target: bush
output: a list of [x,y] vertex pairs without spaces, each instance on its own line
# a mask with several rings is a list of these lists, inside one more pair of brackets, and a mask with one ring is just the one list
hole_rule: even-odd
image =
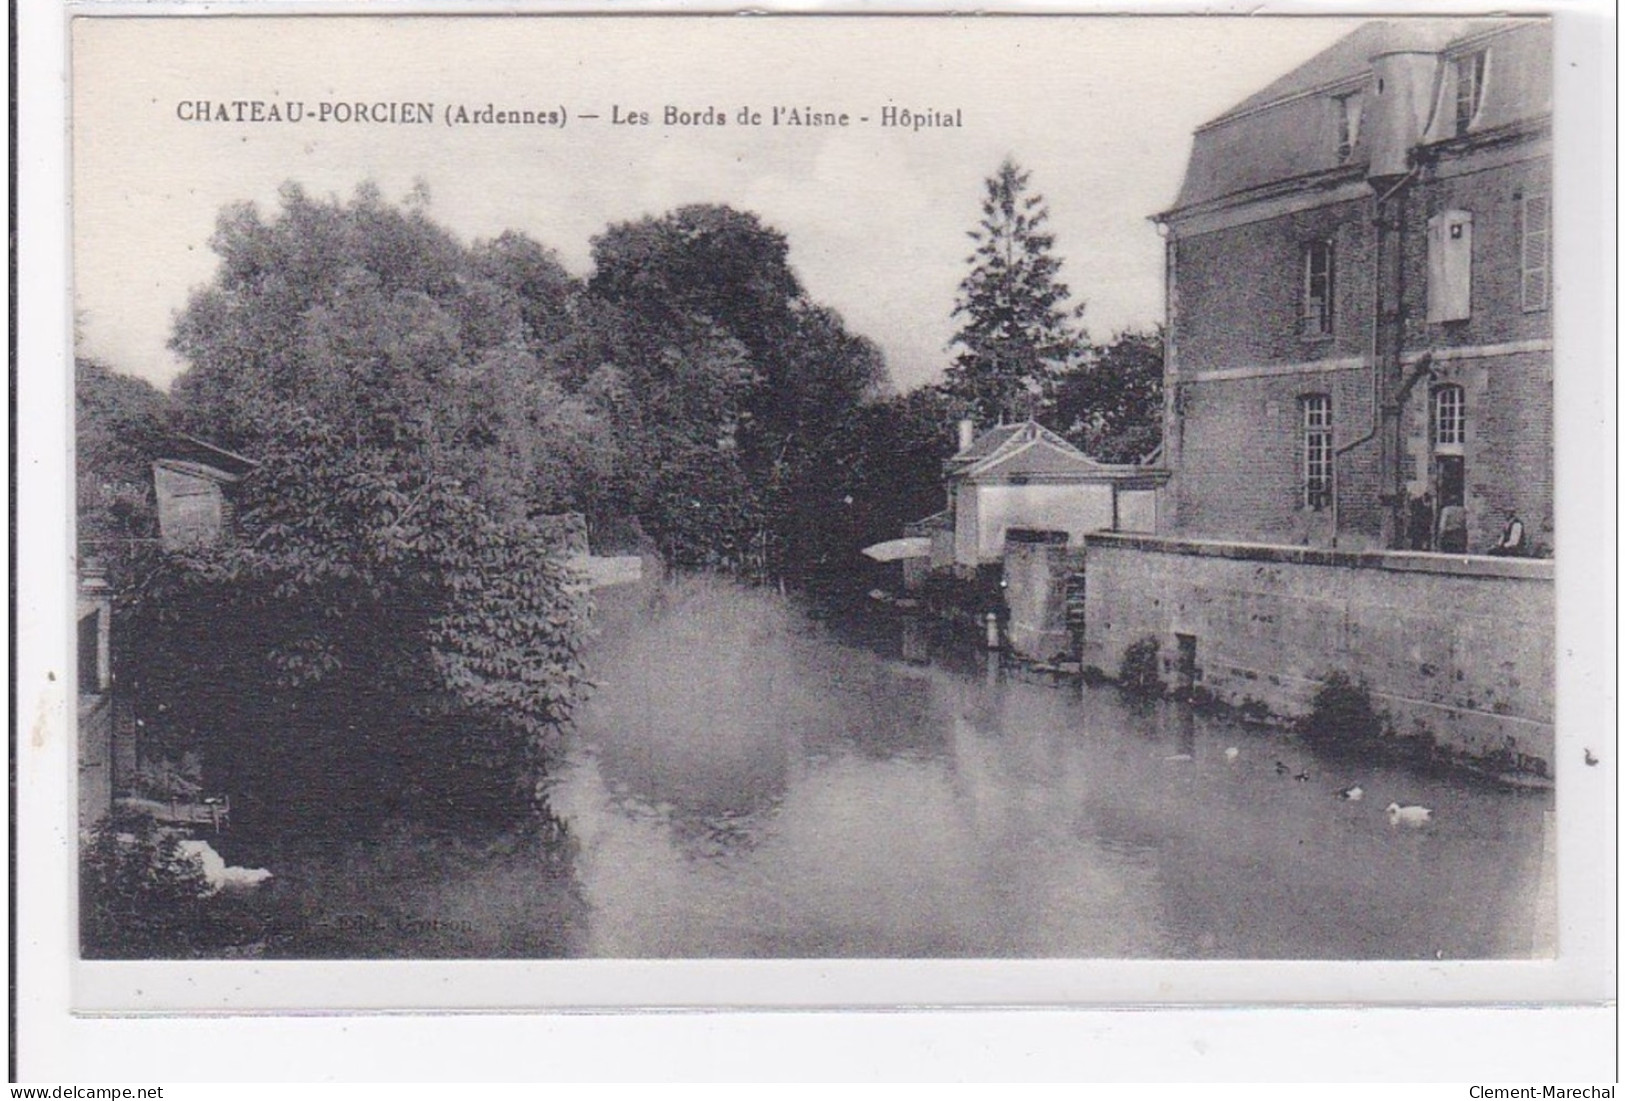
[[80,910],[82,955],[94,958],[143,958],[185,956],[195,949],[204,924],[204,906],[210,889],[199,863],[179,849],[180,833],[139,815],[105,819],[93,829],[80,857]]
[[1383,715],[1375,708],[1369,686],[1365,681],[1338,670],[1326,675],[1311,702],[1311,708],[1303,723],[1305,736],[1340,742],[1356,742],[1377,739],[1382,733],[1385,725]]
[[1147,636],[1127,646],[1123,654],[1118,679],[1123,687],[1136,695],[1149,696],[1162,695],[1165,687],[1160,675],[1160,643],[1154,636]]

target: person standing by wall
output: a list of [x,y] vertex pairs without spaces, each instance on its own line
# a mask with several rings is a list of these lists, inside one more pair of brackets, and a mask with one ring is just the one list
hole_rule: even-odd
[[1465,508],[1458,504],[1447,504],[1439,510],[1437,548],[1440,553],[1463,554],[1467,552],[1467,520]]

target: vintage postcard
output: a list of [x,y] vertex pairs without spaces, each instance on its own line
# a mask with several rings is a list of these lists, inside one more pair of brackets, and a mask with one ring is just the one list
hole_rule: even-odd
[[83,1013],[760,1005],[1589,1001],[1612,990],[1613,698],[1609,585],[1612,426],[1586,395],[1612,394],[1609,299],[1584,277],[1588,219],[1608,212],[1609,180],[1565,142],[1587,117],[1567,62],[1596,24],[1557,10],[1489,17],[601,17],[416,14],[137,16],[83,8],[68,23],[72,350],[71,615],[71,798],[64,801],[74,1008]]

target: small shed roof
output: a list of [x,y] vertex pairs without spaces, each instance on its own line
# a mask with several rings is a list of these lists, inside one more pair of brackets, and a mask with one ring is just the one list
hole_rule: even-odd
[[259,465],[255,460],[190,435],[178,434],[166,440],[161,456],[154,461],[158,464],[222,481],[236,481]]

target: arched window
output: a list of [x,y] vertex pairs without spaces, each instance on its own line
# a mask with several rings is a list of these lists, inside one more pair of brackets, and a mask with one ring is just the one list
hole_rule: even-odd
[[1454,384],[1437,388],[1433,395],[1433,436],[1435,453],[1442,455],[1462,455],[1465,442],[1465,400],[1463,388]]

